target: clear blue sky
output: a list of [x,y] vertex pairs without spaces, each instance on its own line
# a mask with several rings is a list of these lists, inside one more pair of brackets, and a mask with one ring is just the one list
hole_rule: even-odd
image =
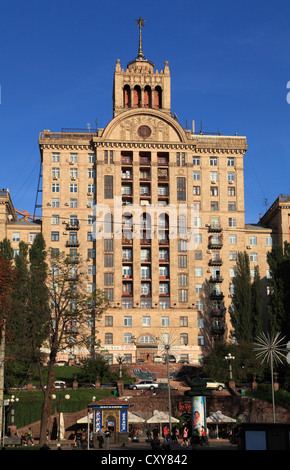
[[154,63],[157,70],[162,70],[165,60],[169,61],[172,80],[172,112],[177,114],[180,123],[184,126],[195,120],[197,130],[202,122],[203,131],[232,135],[236,132],[247,137],[248,149],[245,159],[245,186],[246,222],[258,222],[259,214],[265,212],[265,198],[271,205],[280,193],[290,193],[289,163],[290,143],[290,105],[287,101],[287,84],[290,79],[290,0],[263,1],[259,0],[178,0],[123,0],[52,1],[12,0],[1,5],[0,32],[0,83],[1,87],[0,126],[1,188],[9,188],[16,208],[33,212],[39,171],[38,135],[44,129],[59,131],[63,128],[86,128],[88,123],[94,128],[96,119],[99,127],[105,127],[112,117],[112,96],[113,76],[116,59],[120,59],[122,68],[138,54],[138,30],[135,20],[142,16],[146,21],[143,31],[143,54]]

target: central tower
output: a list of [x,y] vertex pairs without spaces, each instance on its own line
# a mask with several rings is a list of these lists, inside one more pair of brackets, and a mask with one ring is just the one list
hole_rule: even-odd
[[120,60],[118,59],[115,67],[113,97],[113,113],[114,117],[120,113],[131,108],[133,109],[140,108],[150,108],[159,110],[169,114],[171,113],[171,95],[170,74],[168,62],[165,62],[163,71],[154,71],[154,64],[144,57],[142,45],[142,29],[145,20],[140,18],[136,21],[139,28],[139,47],[137,57],[128,63],[126,70],[122,69],[120,64]]

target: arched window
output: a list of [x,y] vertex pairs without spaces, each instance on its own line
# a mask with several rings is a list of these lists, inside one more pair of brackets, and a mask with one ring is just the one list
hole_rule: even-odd
[[123,91],[123,104],[125,108],[130,108],[131,106],[131,92],[130,87],[129,85],[125,85]]
[[141,106],[141,90],[140,86],[136,85],[134,88],[134,102],[133,104],[134,108],[140,108]]
[[162,107],[162,91],[160,86],[157,86],[154,91],[154,108],[157,109],[161,109]]
[[152,102],[151,87],[148,85],[147,85],[144,90],[144,107],[149,108],[153,107],[152,106]]
[[142,338],[141,336],[139,343],[146,344],[153,344],[155,343],[154,339],[150,336],[143,336]]

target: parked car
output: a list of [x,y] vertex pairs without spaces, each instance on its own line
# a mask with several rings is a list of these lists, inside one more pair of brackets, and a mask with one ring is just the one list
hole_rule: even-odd
[[58,361],[53,365],[58,366],[67,366],[68,364],[68,362],[66,361]]
[[62,389],[66,388],[66,382],[64,381],[55,381],[55,388],[58,389]]
[[[169,354],[169,362],[174,363],[176,363],[176,359],[174,355]],[[165,353],[162,357],[164,363],[165,362],[167,361],[167,357]]]
[[149,390],[157,389],[159,386],[159,384],[149,380],[146,380],[142,381],[135,383],[129,385],[129,389],[134,389],[132,390],[141,389],[151,389]]
[[163,358],[160,356],[155,356],[153,360],[153,362],[163,362]]
[[[163,390],[168,390],[168,383],[162,383],[158,384],[158,389]],[[170,385],[170,390],[178,390],[178,388],[176,387],[174,387]]]
[[209,378],[205,378],[203,379],[207,382],[206,387],[214,390],[222,390],[227,388],[225,384],[224,383],[220,383],[214,380],[214,379]]

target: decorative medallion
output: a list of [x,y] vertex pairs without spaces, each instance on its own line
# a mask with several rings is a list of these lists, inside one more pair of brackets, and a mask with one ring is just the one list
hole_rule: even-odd
[[146,138],[150,137],[151,133],[151,130],[149,126],[145,125],[141,125],[138,129],[138,135],[143,138]]

